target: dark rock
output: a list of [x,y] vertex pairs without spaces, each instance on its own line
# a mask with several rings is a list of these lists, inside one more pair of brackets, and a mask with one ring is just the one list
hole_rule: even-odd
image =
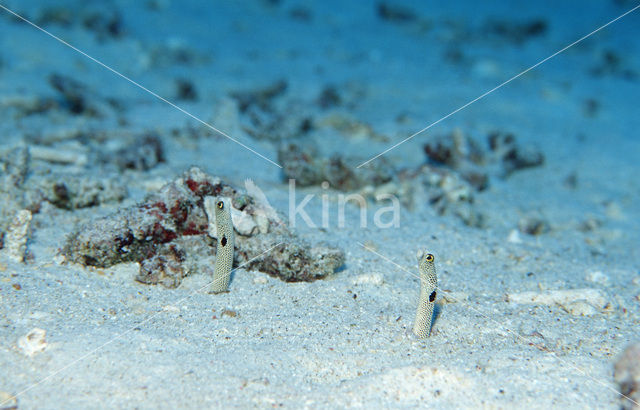
[[317,104],[321,107],[319,108],[325,109],[334,107],[339,106],[342,102],[342,98],[341,100],[340,94],[335,86],[329,85],[324,87],[317,99]]
[[165,161],[165,157],[163,145],[160,138],[157,134],[148,133],[144,135],[137,136],[127,145],[117,150],[113,153],[108,153],[103,157],[103,161],[115,163],[119,169],[130,169],[142,171],[148,170],[154,167],[158,164]]
[[379,2],[377,5],[377,13],[378,17],[382,19],[390,22],[399,23],[406,23],[413,22],[417,20],[417,15],[413,10],[403,6],[397,4],[393,4],[385,2]]
[[526,168],[539,166],[544,163],[544,155],[532,146],[518,147],[514,134],[499,132],[494,132],[488,136],[490,150],[491,150],[494,162],[501,162],[503,176],[507,176],[518,170]]
[[243,112],[253,105],[258,106],[261,110],[271,111],[271,103],[273,99],[284,94],[288,87],[288,83],[284,80],[279,80],[262,88],[258,88],[244,91],[237,91],[230,93],[231,97],[237,100],[240,111]]
[[311,9],[307,7],[300,5],[292,7],[289,11],[289,15],[292,19],[297,20],[303,22],[310,22],[313,18],[313,13]]
[[540,216],[533,215],[521,218],[518,223],[518,227],[521,232],[526,234],[533,235],[540,235],[550,231],[550,225],[545,219]]
[[545,35],[548,29],[548,23],[543,19],[538,18],[525,21],[519,21],[495,19],[490,19],[486,21],[481,31],[486,36],[490,38],[502,40],[517,44],[520,44],[533,38]]
[[143,259],[140,263],[139,273],[134,280],[147,284],[160,284],[168,288],[174,288],[178,286],[186,274],[183,265],[185,258],[185,252],[176,245],[173,245],[161,247],[158,252],[148,259]]
[[328,158],[319,156],[315,148],[308,144],[304,146],[294,143],[289,143],[281,146],[278,152],[278,160],[283,166],[283,172],[286,179],[295,179],[297,185],[302,186],[318,185],[326,180],[333,188],[344,191],[354,190],[368,185],[377,186],[393,180],[394,170],[384,158],[380,158],[360,168],[356,168],[357,160],[349,161],[337,153]]
[[493,132],[488,137],[488,150],[483,149],[475,140],[458,130],[454,130],[451,134],[434,137],[424,145],[424,150],[430,162],[437,166],[443,166],[456,171],[477,190],[483,190],[489,185],[489,175],[506,177],[514,172],[524,168],[540,166],[544,163],[544,155],[536,149],[530,146],[521,147],[516,143],[516,139],[513,134],[502,132]]
[[615,364],[614,369],[614,380],[617,385],[622,397],[620,397],[621,403],[621,408],[625,410],[637,410],[640,402],[640,343],[637,342],[627,347]]
[[458,130],[454,130],[450,135],[436,136],[424,145],[424,150],[431,163],[448,167],[456,171],[477,190],[484,190],[488,185],[488,172],[483,167],[485,160],[485,154],[477,143],[472,139]]
[[98,10],[88,10],[82,17],[82,24],[84,28],[94,33],[99,40],[104,40],[108,38],[120,38],[124,34],[122,18],[120,12],[114,9],[105,10],[102,8]]
[[49,84],[63,96],[62,105],[66,109],[71,113],[77,115],[85,115],[91,117],[102,117],[108,112],[112,110],[112,106],[108,103],[100,96],[93,92],[82,83],[68,76],[54,73],[48,77]]
[[59,208],[70,210],[95,206],[108,202],[120,201],[127,196],[127,190],[125,184],[116,176],[98,178],[85,175],[51,174],[33,179],[29,183],[29,187],[35,187],[39,193],[39,197],[49,202]]
[[190,80],[182,78],[175,79],[175,89],[176,87],[175,95],[178,100],[192,101],[196,101],[198,98],[198,94],[195,86]]

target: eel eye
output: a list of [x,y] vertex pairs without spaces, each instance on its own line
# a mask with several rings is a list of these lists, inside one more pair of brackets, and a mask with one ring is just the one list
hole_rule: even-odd
[[436,298],[436,291],[434,291],[430,294],[429,298],[429,302],[434,302]]
[[216,204],[219,209],[223,209],[224,207],[224,202],[222,201],[218,201],[217,204]]
[[425,256],[425,260],[428,262],[433,262],[434,260],[434,256],[432,254],[428,254]]

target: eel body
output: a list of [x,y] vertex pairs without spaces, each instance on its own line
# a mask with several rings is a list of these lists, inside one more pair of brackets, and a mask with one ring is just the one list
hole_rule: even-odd
[[230,210],[231,203],[220,198],[215,201],[215,211],[217,238],[217,248],[213,281],[210,292],[215,293],[225,292],[228,288],[232,269],[234,253],[234,230]]
[[418,255],[420,279],[420,297],[415,320],[413,329],[413,333],[419,338],[425,338],[429,336],[431,328],[435,302],[437,293],[437,280],[435,264],[435,258],[433,254],[423,252],[419,252]]

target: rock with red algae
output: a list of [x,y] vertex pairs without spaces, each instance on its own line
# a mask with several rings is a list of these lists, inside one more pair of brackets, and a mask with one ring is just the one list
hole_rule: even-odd
[[[205,207],[205,197],[229,197],[234,209],[252,218],[266,218],[253,197],[194,167],[175,180],[164,186],[141,203],[110,215],[85,222],[70,235],[62,251],[67,260],[89,266],[107,267],[124,262],[138,262],[141,270],[135,280],[148,284],[160,284],[169,288],[176,288],[185,276],[203,269],[201,262],[210,260],[215,254],[215,242],[209,234],[209,221]],[[249,262],[244,268],[258,270],[286,281],[309,281],[322,278],[332,273],[344,263],[344,251],[321,244],[312,245],[298,237],[283,224],[281,219],[268,218],[268,229],[252,230],[249,235],[237,234],[235,247],[236,265]],[[276,245],[272,251],[260,255]]]

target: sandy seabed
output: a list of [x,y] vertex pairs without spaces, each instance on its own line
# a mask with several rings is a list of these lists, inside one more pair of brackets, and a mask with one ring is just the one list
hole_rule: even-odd
[[[631,408],[614,379],[614,365],[627,345],[640,340],[640,114],[639,11],[635,11],[378,158],[389,178],[378,184],[349,171],[636,6],[627,1],[577,2],[454,3],[269,1],[215,2],[152,0],[141,2],[5,1],[0,4],[79,49],[73,49],[0,9],[0,233],[0,408],[176,408],[283,407],[300,408],[388,407],[481,408]],[[251,178],[281,215],[310,195],[304,210],[312,224],[295,215],[297,238],[312,243],[325,242],[344,251],[344,265],[325,278],[311,282],[286,282],[256,270],[236,269],[228,293],[213,295],[203,291],[211,276],[189,268],[176,289],[138,282],[138,260],[101,267],[72,263],[62,250],[72,234],[93,220],[137,205],[194,166],[240,189]],[[470,159],[463,151],[452,161],[435,162],[425,154],[425,145],[463,135],[489,151],[485,138],[495,132],[514,135],[520,146],[531,146],[544,155],[544,163],[507,172],[485,158],[471,168],[489,179],[486,188],[473,187],[459,163]],[[415,254],[424,249],[436,255],[439,291],[431,336],[420,341],[410,336],[420,287]],[[301,165],[325,169],[331,185],[299,184],[292,200],[287,172]],[[390,193],[400,201],[397,226],[384,227],[374,215],[390,202],[372,200],[372,192]],[[298,163],[280,163],[283,144],[315,145],[314,153]],[[339,196],[350,193],[367,194],[366,215],[352,201],[340,216]],[[430,186],[422,176],[434,170],[455,180],[454,188]],[[148,90],[80,54],[80,50]]]

